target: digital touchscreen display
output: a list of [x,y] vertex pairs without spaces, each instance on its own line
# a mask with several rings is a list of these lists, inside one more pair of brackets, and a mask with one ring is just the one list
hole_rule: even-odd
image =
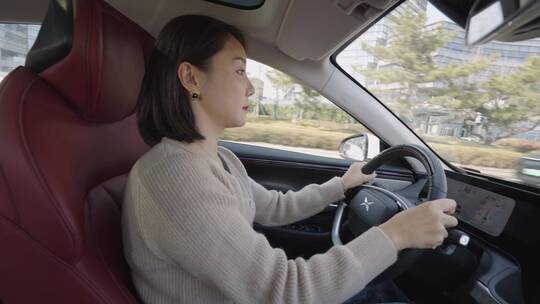
[[447,197],[453,199],[457,202],[458,206],[456,210],[456,215],[460,220],[464,221],[481,230],[493,236],[499,236],[502,232],[515,206],[515,201],[508,197],[471,185],[452,179],[448,179],[448,192]]

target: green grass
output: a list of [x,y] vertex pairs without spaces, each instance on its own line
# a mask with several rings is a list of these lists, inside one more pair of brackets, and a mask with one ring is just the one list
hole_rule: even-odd
[[429,145],[443,158],[451,162],[466,165],[471,165],[496,168],[504,168],[508,169],[517,167],[518,160],[524,154],[522,153],[511,150],[494,147],[479,147],[465,146],[446,144],[432,143],[428,142]]
[[298,147],[316,148],[328,150],[337,150],[340,144],[343,139],[357,133],[351,132],[329,131],[328,129],[303,126],[281,121],[274,123],[255,123],[249,122],[244,126],[240,128],[227,129],[224,133],[223,139],[238,141],[255,142],[261,142]]
[[426,142],[443,144],[456,145],[472,147],[488,148],[489,149],[494,148],[498,148],[493,146],[492,146],[473,141],[462,140],[456,137],[450,136],[434,136],[422,135],[422,137]]
[[[344,124],[316,121],[303,121],[295,123],[284,120],[273,120],[265,118],[256,119],[248,116],[248,121],[245,126],[238,128],[226,129],[222,138],[226,140],[253,142],[262,142],[297,147],[314,148],[337,151],[340,143],[346,137],[367,131],[364,127],[358,124]],[[423,137],[434,150],[442,157],[452,162],[461,164],[499,168],[516,168],[519,158],[524,154],[510,149],[480,144],[475,142],[465,141],[452,137]]]

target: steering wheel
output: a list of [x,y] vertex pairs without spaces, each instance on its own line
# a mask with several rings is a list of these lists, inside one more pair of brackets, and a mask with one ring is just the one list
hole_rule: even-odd
[[[415,145],[399,145],[387,149],[364,165],[362,172],[369,175],[382,165],[392,160],[405,157],[411,157],[420,161],[426,170],[426,177],[418,178],[410,185],[400,190],[390,191],[373,183],[365,184],[348,190],[344,201],[340,203],[336,212],[332,228],[332,240],[334,245],[343,245],[340,234],[340,229],[342,225],[342,220],[346,207],[348,210],[348,227],[354,237],[359,236],[373,226],[381,224],[397,213],[427,201],[446,197],[447,191],[447,182],[443,167],[435,155],[427,148]],[[410,267],[423,253],[425,249],[403,249],[398,254],[397,261],[371,282],[373,284],[394,278]]]

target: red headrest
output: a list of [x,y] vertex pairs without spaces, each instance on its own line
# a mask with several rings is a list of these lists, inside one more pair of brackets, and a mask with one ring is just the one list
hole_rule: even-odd
[[66,57],[43,70],[39,75],[59,91],[79,112],[85,120],[93,122],[109,122],[121,120],[134,112],[136,102],[145,68],[144,64],[150,55],[153,39],[148,33],[101,0],[75,0],[73,4],[73,38],[71,50]]

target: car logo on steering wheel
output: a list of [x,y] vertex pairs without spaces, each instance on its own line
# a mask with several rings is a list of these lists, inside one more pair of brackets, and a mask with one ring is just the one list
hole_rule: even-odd
[[365,197],[364,202],[360,204],[363,206],[365,206],[366,210],[366,212],[369,212],[369,207],[370,205],[376,203],[374,202],[369,202],[367,197]]

